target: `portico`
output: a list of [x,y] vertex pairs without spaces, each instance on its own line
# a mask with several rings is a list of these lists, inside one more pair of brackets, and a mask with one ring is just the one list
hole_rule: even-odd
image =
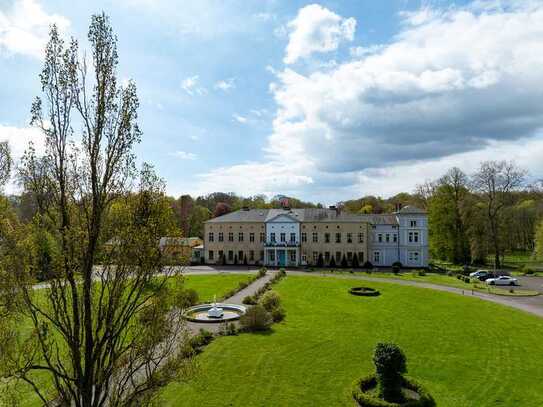
[[266,244],[264,249],[265,253],[264,259],[264,263],[266,266],[283,267],[294,267],[300,265],[300,249],[299,244],[273,244],[269,242],[271,244]]

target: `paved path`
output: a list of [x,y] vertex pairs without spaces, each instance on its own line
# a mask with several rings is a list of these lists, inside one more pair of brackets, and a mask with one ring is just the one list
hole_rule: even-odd
[[[258,279],[245,288],[239,291],[239,292],[223,301],[225,303],[240,305],[243,305],[242,301],[247,296],[255,294],[257,290],[264,286],[269,281],[273,278],[277,271],[268,270],[265,276]],[[217,270],[207,270],[197,269],[193,270],[191,269],[182,273],[189,275],[207,274],[232,273],[255,274],[257,271],[239,270],[231,271]],[[201,328],[212,332],[217,332],[220,328],[221,323],[202,323],[188,322],[187,326],[193,333],[197,333]]]
[[[291,269],[287,269],[287,275],[295,275],[313,277],[330,277],[368,281],[373,282],[398,284],[408,286],[431,289],[441,291],[478,298],[479,299],[496,303],[514,308],[519,309],[543,318],[543,295],[532,297],[511,297],[488,294],[476,291],[441,285],[393,278],[374,277],[348,274],[338,274],[314,272],[309,272]],[[185,267],[184,274],[188,275],[195,274],[237,273],[254,273],[246,268],[235,268],[231,267],[217,268],[206,266]],[[268,270],[267,278],[273,271]]]

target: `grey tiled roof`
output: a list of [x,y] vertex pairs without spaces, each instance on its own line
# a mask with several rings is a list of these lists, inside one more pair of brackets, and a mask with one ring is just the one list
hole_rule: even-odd
[[410,205],[403,207],[399,212],[399,213],[404,214],[426,214],[426,211],[422,209],[412,206],[408,206]]
[[252,222],[266,222],[280,215],[287,215],[301,222],[332,222],[336,223],[347,222],[366,222],[374,224],[397,224],[396,216],[393,214],[355,214],[342,211],[338,213],[335,209],[315,208],[306,208],[302,209],[293,209],[289,210],[279,209],[261,209],[239,210],[207,221],[207,223]]

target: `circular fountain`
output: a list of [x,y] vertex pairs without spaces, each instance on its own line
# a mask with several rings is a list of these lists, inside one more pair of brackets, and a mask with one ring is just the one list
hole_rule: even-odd
[[184,313],[184,318],[189,321],[193,322],[208,323],[213,323],[238,320],[246,311],[246,307],[242,305],[217,303],[215,301],[211,304],[203,304],[194,306],[187,309]]

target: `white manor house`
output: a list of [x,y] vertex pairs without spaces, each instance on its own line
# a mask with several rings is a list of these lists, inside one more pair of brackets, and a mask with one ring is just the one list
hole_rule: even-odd
[[377,267],[388,267],[399,261],[404,267],[428,267],[428,221],[426,212],[418,208],[406,206],[391,214],[350,214],[332,206],[328,208],[276,209],[252,209],[246,208],[211,219],[205,223],[204,250],[204,261],[208,264],[240,264],[286,267],[348,264],[348,266],[370,264]]

